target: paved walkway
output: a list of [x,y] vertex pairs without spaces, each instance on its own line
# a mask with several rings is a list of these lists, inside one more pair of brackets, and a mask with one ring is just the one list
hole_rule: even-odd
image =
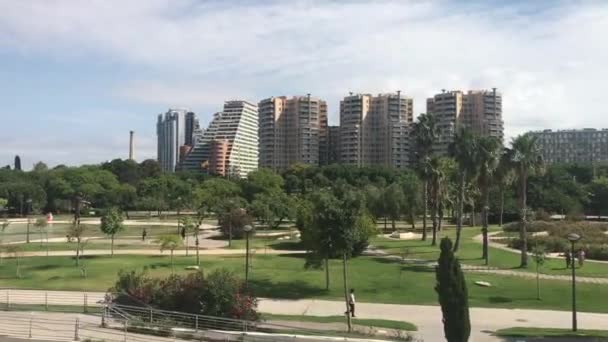
[[[571,313],[567,311],[481,308],[470,308],[472,328],[471,342],[478,342],[501,341],[491,333],[499,329],[518,326],[527,327],[563,328],[571,325]],[[440,307],[436,306],[384,304],[370,303],[358,303],[356,308],[358,318],[398,320],[408,321],[418,326],[419,330],[418,334],[426,341],[444,341]],[[345,302],[307,299],[301,300],[289,300],[259,299],[259,312],[275,314],[323,316],[330,316],[341,315],[345,310]],[[49,301],[49,305],[57,304],[70,305],[82,305],[85,292],[59,291],[18,290],[10,290],[9,295],[12,304],[44,304],[45,298]],[[608,321],[608,314],[590,313],[578,313],[579,329],[605,329]],[[104,292],[86,292],[86,298],[90,306],[95,306],[97,302],[103,300]],[[6,305],[6,290],[0,290],[0,305]]]

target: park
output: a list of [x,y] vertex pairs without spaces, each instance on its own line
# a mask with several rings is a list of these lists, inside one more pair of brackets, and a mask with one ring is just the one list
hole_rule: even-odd
[[[421,172],[380,168],[354,168],[338,165],[320,168],[294,166],[281,175],[261,168],[242,180],[180,173],[163,174],[153,162],[113,161],[97,166],[48,168],[40,163],[32,172],[0,170],[0,195],[6,218],[1,220],[0,306],[12,310],[81,312],[86,310],[102,310],[105,293],[113,293],[115,305],[138,305],[159,310],[256,322],[259,333],[321,334],[383,340],[444,339],[437,288],[438,262],[444,256],[440,246],[447,237],[453,245],[449,250],[463,275],[467,311],[471,316],[470,340],[489,341],[527,336],[571,336],[603,336],[608,305],[607,224],[601,221],[606,168],[586,169],[579,166],[559,165],[531,173],[523,236],[518,197],[518,172],[500,171],[500,159],[479,169],[470,166],[466,171],[478,173],[474,178],[461,178],[461,165],[452,159],[431,159]],[[576,308],[580,323],[576,332],[568,332],[571,323],[573,270],[576,274]],[[208,305],[191,305],[183,298],[199,298],[202,303],[216,302],[220,294],[232,304],[211,310]],[[351,287],[356,295],[357,317],[343,315]],[[568,266],[564,255],[571,249],[587,253]],[[574,232],[583,238],[570,242],[566,235]],[[64,303],[51,297],[65,294]],[[597,216],[584,218],[583,212]]]

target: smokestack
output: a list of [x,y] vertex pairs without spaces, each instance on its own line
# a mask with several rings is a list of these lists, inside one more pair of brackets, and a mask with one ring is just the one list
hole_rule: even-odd
[[134,131],[131,130],[130,132],[129,147],[129,160],[134,160]]

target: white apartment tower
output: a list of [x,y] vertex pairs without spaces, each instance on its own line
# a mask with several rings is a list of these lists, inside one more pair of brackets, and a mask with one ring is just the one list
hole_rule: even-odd
[[360,166],[358,167],[377,165],[392,166],[398,168],[404,168],[409,165],[410,155],[410,142],[409,136],[413,119],[413,102],[412,98],[404,96],[399,91],[391,94],[380,94],[376,96],[369,94],[352,94],[346,97],[340,102],[339,159],[341,163]]
[[197,141],[194,147],[182,161],[181,168],[185,170],[201,171],[228,177],[243,178],[250,172],[258,169],[258,109],[256,105],[246,101],[226,101],[224,105],[223,111],[215,114],[208,128]]
[[306,96],[296,96],[289,98],[285,96],[267,98],[259,102],[259,151],[260,155],[259,166],[277,171],[285,170],[290,166],[297,163],[317,165],[326,163],[327,113],[327,105],[325,101],[308,95]]

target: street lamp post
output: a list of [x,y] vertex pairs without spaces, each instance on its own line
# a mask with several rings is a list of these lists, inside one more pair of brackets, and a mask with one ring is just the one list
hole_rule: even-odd
[[249,242],[250,234],[253,229],[254,228],[250,225],[244,225],[243,229],[246,235],[246,254],[245,275],[245,279],[246,285],[248,288],[249,270]]
[[567,237],[571,244],[571,251],[570,249],[572,264],[572,322],[572,331],[577,332],[577,325],[576,304],[576,279],[575,268],[576,268],[574,260],[574,247],[575,243],[581,239],[581,236],[575,233],[571,233],[567,235]]

